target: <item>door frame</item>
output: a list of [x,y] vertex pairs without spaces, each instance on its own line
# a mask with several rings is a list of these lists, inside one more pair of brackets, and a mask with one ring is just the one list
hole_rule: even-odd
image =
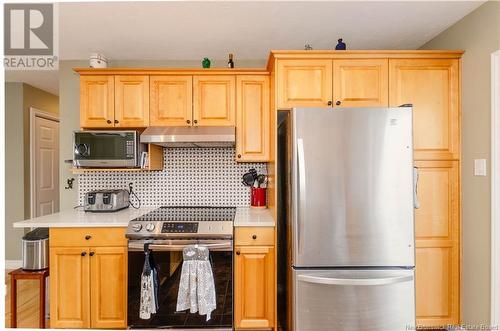
[[36,209],[35,202],[36,182],[35,180],[36,172],[34,168],[35,150],[35,134],[34,130],[35,126],[35,121],[36,117],[38,117],[53,121],[59,123],[59,115],[54,113],[47,112],[30,106],[30,170],[30,217],[33,218],[34,213]]
[[500,127],[500,50],[491,53],[491,299],[491,325],[500,325],[500,171],[495,170],[500,164]]

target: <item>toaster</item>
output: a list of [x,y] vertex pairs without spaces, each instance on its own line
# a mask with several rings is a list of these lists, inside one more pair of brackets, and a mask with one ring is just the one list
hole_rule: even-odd
[[88,192],[85,194],[84,209],[87,212],[112,212],[127,208],[128,208],[130,204],[129,197],[129,191],[122,189],[104,189],[102,190],[97,190]]

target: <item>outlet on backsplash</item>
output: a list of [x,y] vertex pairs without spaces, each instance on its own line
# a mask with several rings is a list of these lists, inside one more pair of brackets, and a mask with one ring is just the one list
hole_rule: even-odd
[[266,163],[236,163],[235,158],[235,148],[170,148],[164,150],[164,167],[162,171],[139,172],[127,172],[123,171],[111,172],[89,172],[78,175],[78,204],[83,203],[84,194],[88,191],[97,189],[118,188],[128,189],[129,183],[133,183],[134,190],[141,201],[142,206],[180,205],[191,206],[205,205],[210,206],[250,206],[250,191],[241,182],[242,175],[251,168],[255,168],[260,173],[266,173]]

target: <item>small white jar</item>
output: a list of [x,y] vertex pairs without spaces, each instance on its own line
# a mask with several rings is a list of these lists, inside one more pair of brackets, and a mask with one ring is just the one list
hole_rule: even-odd
[[90,67],[93,68],[106,68],[108,63],[108,61],[103,55],[96,53],[92,53],[90,56]]

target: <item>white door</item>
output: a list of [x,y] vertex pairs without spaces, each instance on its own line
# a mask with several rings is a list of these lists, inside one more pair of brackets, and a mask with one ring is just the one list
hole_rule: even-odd
[[59,211],[59,124],[57,121],[46,119],[42,117],[36,116],[34,122],[34,130],[33,171],[34,178],[30,179],[34,182],[34,193],[33,197],[34,201],[33,217],[48,215]]

